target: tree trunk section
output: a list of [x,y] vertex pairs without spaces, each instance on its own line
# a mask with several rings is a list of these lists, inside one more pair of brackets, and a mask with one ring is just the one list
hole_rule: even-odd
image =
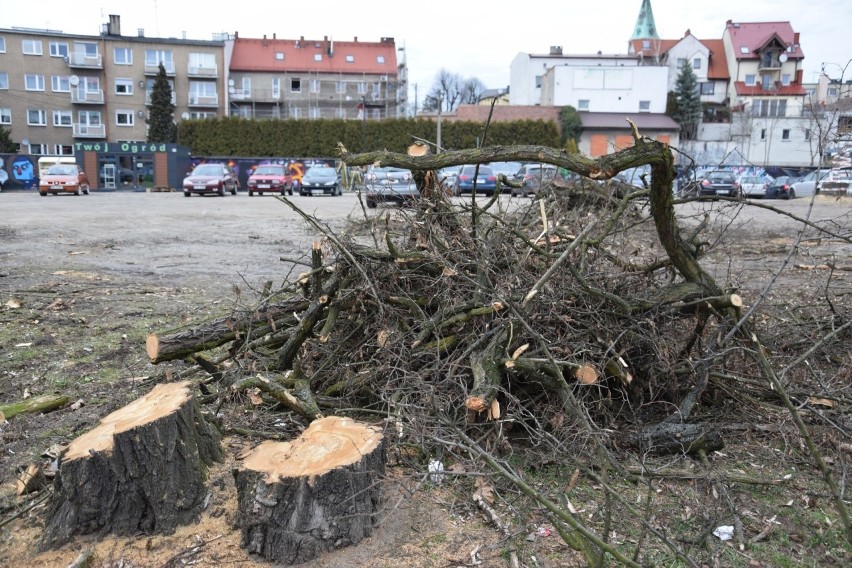
[[61,458],[60,469],[54,481],[54,493],[48,508],[41,549],[58,547],[76,534],[109,533],[124,535],[143,533],[170,533],[179,525],[192,521],[202,509],[207,493],[205,483],[207,466],[223,458],[219,432],[205,421],[190,391],[188,382],[159,384],[148,394],[102,419],[96,428],[74,440]]
[[662,422],[645,428],[637,435],[630,438],[631,444],[639,447],[641,451],[659,455],[695,454],[702,450],[707,453],[721,449],[725,446],[721,435],[716,428],[708,424],[692,424],[669,422]]
[[299,438],[291,442],[264,442],[251,452],[235,475],[238,494],[238,520],[242,533],[241,546],[271,561],[291,565],[310,561],[325,551],[358,543],[370,535],[377,518],[381,497],[379,483],[385,472],[385,446],[381,429],[339,417],[326,417],[314,421]]

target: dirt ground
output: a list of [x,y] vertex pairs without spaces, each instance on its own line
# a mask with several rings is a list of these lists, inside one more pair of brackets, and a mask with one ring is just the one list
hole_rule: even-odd
[[[271,197],[189,198],[176,194],[121,193],[42,198],[24,193],[0,193],[0,405],[43,394],[62,393],[70,403],[51,413],[20,415],[0,425],[0,566],[69,566],[84,548],[95,549],[94,566],[230,566],[266,563],[243,552],[233,525],[236,508],[232,471],[237,455],[260,440],[232,435],[224,437],[227,459],[210,471],[211,500],[198,522],[167,536],[80,537],[58,550],[36,554],[47,490],[25,499],[11,496],[19,469],[33,463],[48,465],[58,449],[94,426],[100,418],[150,390],[148,376],[163,370],[148,363],[144,337],[225,313],[250,299],[267,281],[278,287],[301,270],[295,259],[306,259],[317,232],[286,206]],[[309,565],[320,567],[389,567],[508,566],[509,550],[515,550],[523,566],[581,566],[585,564],[536,514],[514,515],[510,507],[500,510],[514,523],[509,543],[469,500],[471,481],[463,475],[437,487],[391,451],[383,519],[371,537],[357,546],[332,552]],[[714,243],[705,263],[716,278],[742,293],[748,307],[786,261],[786,268],[775,281],[767,300],[777,306],[823,302],[829,289],[836,309],[849,314],[852,295],[852,246],[837,239],[806,235],[798,251],[789,255],[801,224],[782,214],[757,207],[721,207],[704,202],[680,207],[681,223],[695,226],[708,214]],[[753,521],[751,537],[768,527],[784,542],[782,550],[750,555],[749,551],[718,552],[721,566],[731,553],[748,566],[841,565],[851,556],[819,530],[836,531],[838,521],[822,487],[814,497],[809,489],[817,475],[808,464],[798,462],[775,443],[764,444],[760,425],[778,429],[793,448],[800,444],[788,420],[769,423],[766,413],[756,411],[755,424],[741,424],[741,442],[712,459],[780,477],[794,470],[809,480],[778,490],[769,502],[757,492],[742,500]],[[760,203],[831,227],[836,233],[850,237],[852,200],[820,197],[812,204],[806,199]],[[336,231],[346,231],[349,221],[365,214],[352,194],[337,198],[294,198],[295,203]],[[248,404],[232,410],[258,429],[294,436],[305,425],[285,415],[271,420]],[[849,352],[838,354],[849,386],[852,364]],[[852,425],[848,417],[831,415],[848,437]],[[688,522],[689,512],[668,511],[672,522]],[[661,491],[676,493],[681,489],[672,481],[663,483]],[[816,519],[796,526],[803,515]]]

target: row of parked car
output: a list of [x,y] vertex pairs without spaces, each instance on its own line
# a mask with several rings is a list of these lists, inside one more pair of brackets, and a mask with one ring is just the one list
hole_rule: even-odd
[[[298,193],[303,196],[312,195],[326,195],[337,196],[342,195],[342,186],[340,176],[335,168],[328,166],[314,166],[308,169],[301,178],[297,178],[287,166],[280,164],[265,164],[257,167],[247,179],[247,190],[249,196],[266,193],[276,193],[282,195]],[[205,163],[197,165],[194,169],[183,181],[183,194],[188,197],[195,193],[201,195],[213,193],[222,196],[228,193],[235,195],[241,189],[238,178],[231,167],[222,163]]]
[[811,172],[802,177],[788,176],[771,177],[749,174],[738,176],[729,171],[708,171],[697,174],[690,178],[685,176],[678,179],[678,193],[683,197],[720,195],[724,196],[775,199],[791,199],[811,196],[823,189],[833,189],[852,196],[852,167],[824,170]]

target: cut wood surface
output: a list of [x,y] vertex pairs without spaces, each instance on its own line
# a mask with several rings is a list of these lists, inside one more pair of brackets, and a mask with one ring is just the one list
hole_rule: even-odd
[[207,491],[204,484],[207,466],[222,458],[219,432],[206,422],[189,390],[189,382],[158,384],[151,392],[102,419],[97,427],[74,440],[61,458],[60,469],[54,480],[54,492],[48,509],[42,544],[43,549],[59,546],[75,534],[112,532],[116,534],[168,533],[194,519],[202,508]]
[[248,455],[235,476],[238,493],[238,522],[241,527],[243,547],[272,561],[288,564],[307,562],[325,551],[357,543],[370,535],[377,518],[380,499],[379,482],[384,474],[385,464],[384,436],[381,429],[345,418],[332,416],[315,420],[301,436],[292,442],[263,442]]

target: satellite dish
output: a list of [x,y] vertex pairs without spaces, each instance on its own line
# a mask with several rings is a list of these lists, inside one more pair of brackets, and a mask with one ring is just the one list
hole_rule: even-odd
[[788,57],[785,52],[779,55],[779,60],[781,63],[785,63],[787,61]]
[[79,78],[77,75],[73,75],[69,77],[69,81],[70,85],[75,86],[79,85]]
[[180,115],[183,120],[187,120],[191,117],[190,116],[188,112],[184,112]]
[[235,81],[233,79],[229,79],[228,81],[228,85],[232,87],[235,85]]

